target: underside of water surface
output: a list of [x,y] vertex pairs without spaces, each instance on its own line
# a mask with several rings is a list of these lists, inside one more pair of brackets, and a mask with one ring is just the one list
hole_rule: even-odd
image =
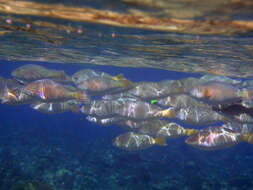
[[[115,76],[121,74],[132,82],[159,82],[165,80],[177,80],[190,77],[214,76],[226,77],[241,81],[253,80],[253,2],[249,0],[216,0],[212,1],[182,0],[108,0],[42,1],[0,0],[0,77],[10,78],[13,70],[26,64],[33,64],[64,71],[69,76],[82,69],[89,69],[105,72]],[[43,114],[31,109],[28,105],[13,106],[0,104],[0,190],[111,190],[116,189],[129,190],[146,189],[150,190],[177,189],[193,190],[198,189],[208,190],[216,189],[253,190],[253,166],[252,145],[243,142],[231,148],[214,151],[205,151],[193,148],[184,143],[185,137],[170,139],[164,147],[155,146],[145,150],[135,151],[127,151],[115,148],[112,144],[113,139],[125,131],[116,125],[102,126],[89,122],[83,115],[69,112],[61,114]],[[193,126],[185,124],[186,129]],[[197,127],[203,129],[206,125]]]
[[252,11],[250,11],[253,6],[251,1],[215,1],[211,2],[205,1],[168,1],[107,1],[68,2],[58,2],[6,1],[0,1],[0,23],[1,39],[0,58],[8,60],[22,60],[51,62],[68,64],[73,63],[88,65],[113,65],[123,67],[140,67],[157,68],[175,71],[206,73],[247,78],[252,76],[252,54],[253,49],[251,41],[253,27],[252,20]]

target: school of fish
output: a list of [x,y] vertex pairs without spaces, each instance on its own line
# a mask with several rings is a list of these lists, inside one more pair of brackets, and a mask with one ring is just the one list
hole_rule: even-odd
[[[143,150],[155,145],[166,146],[170,138],[179,138],[186,136],[185,143],[193,147],[205,150],[216,150],[231,147],[242,142],[253,144],[253,81],[233,79],[226,77],[211,75],[205,75],[200,78],[194,78],[190,77],[177,80],[165,80],[158,82],[133,82],[127,79],[121,74],[114,76],[104,72],[88,69],[80,70],[69,77],[64,71],[49,69],[39,65],[28,64],[15,69],[11,74],[12,78],[6,78],[0,77],[0,98],[2,104],[14,105],[29,104],[31,108],[43,113],[61,113],[70,111],[84,115],[88,121],[96,123],[103,126],[110,125],[118,126],[124,128],[126,132],[116,137],[113,141],[113,145],[119,148],[130,151]],[[180,125],[183,123],[192,127],[185,128]]]

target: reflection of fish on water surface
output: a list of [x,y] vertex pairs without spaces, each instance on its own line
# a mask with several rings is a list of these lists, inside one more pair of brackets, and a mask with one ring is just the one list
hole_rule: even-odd
[[[209,6],[209,3],[205,2],[208,6],[200,6],[198,1],[191,1],[190,5],[194,8],[199,7],[197,12],[201,11],[201,15],[189,18],[187,15],[195,14],[197,10],[185,9],[179,9],[179,7],[170,8],[162,17],[158,16],[150,15],[150,11],[145,11],[137,6],[137,12],[132,10],[132,6],[123,5],[126,9],[121,14],[116,5],[115,10],[106,10],[106,5],[103,10],[90,7],[86,7],[87,2],[82,2],[82,7],[63,5],[67,2],[61,2],[61,4],[51,4],[27,1],[6,1],[2,0],[0,8],[2,22],[0,29],[7,31],[5,36],[8,41],[0,49],[2,58],[12,60],[23,60],[40,61],[64,63],[74,63],[136,67],[149,67],[177,71],[203,73],[210,73],[222,75],[242,77],[248,77],[252,76],[252,68],[249,66],[252,61],[252,45],[249,40],[253,29],[251,20],[245,18],[245,14],[249,14],[249,18],[253,17],[251,11],[247,11],[247,6],[251,8],[252,4],[251,0],[241,1],[227,1],[222,3],[215,1],[213,8]],[[94,22],[99,24],[148,29],[148,31],[143,33],[138,30],[130,30],[134,32],[124,32],[125,29],[115,28],[112,30],[106,26],[96,27],[91,26],[86,22]],[[186,3],[178,2],[164,1],[165,5]],[[241,17],[237,16],[240,9],[246,10]],[[249,34],[250,37],[240,38],[244,33]],[[98,49],[102,54],[94,54],[94,49]],[[22,40],[11,40],[13,37],[22,38]],[[181,35],[175,33],[189,33],[192,35]],[[208,10],[214,15],[209,15],[203,8]],[[171,33],[156,32],[161,30],[168,31]],[[191,14],[181,15],[182,11]],[[219,8],[219,15],[214,7]],[[155,8],[154,12],[162,13]],[[76,21],[81,21],[76,27]],[[216,61],[217,56],[222,59]],[[104,5],[111,1],[107,1],[102,4]],[[232,38],[223,38],[228,35]],[[180,56],[185,54],[186,52],[188,56]],[[154,5],[153,1],[148,2]],[[220,17],[221,12],[224,16]],[[235,11],[236,16],[232,14]],[[84,48],[89,51],[83,51]],[[113,6],[112,2],[109,7]],[[237,48],[239,43],[240,48]]]
[[45,79],[45,78],[60,82],[70,82],[71,80],[71,78],[66,75],[64,71],[59,71],[45,68],[45,67],[38,65],[31,64],[27,64],[27,65],[22,66],[14,70],[11,74],[13,77],[21,81],[28,82],[35,81],[33,80]]

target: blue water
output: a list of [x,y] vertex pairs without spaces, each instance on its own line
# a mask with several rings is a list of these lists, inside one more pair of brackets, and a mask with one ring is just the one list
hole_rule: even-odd
[[[88,122],[82,114],[67,113],[50,115],[37,112],[24,105],[14,106],[0,105],[0,190],[9,190],[16,182],[36,181],[48,183],[57,190],[91,190],[95,189],[102,190],[135,190],[139,189],[158,190],[168,189],[177,190],[187,189],[191,190],[200,189],[234,189],[247,190],[253,188],[253,156],[252,145],[243,143],[228,149],[209,152],[192,148],[184,143],[184,138],[168,140],[168,145],[164,147],[155,146],[145,150],[132,152],[121,150],[112,146],[112,139],[124,131],[116,125],[105,127]],[[200,74],[173,72],[156,69],[142,69],[102,66],[65,65],[40,62],[35,63],[54,69],[64,69],[66,73],[70,75],[81,69],[87,68],[107,72],[113,75],[121,73],[132,81],[158,81],[166,79],[178,79],[186,77],[200,77]],[[0,60],[1,67],[0,76],[9,77],[12,70],[28,62],[12,62]],[[49,190],[45,188],[35,190]]]

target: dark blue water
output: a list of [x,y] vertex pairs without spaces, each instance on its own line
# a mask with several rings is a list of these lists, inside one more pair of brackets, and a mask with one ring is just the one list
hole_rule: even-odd
[[[184,189],[194,190],[199,189],[234,189],[247,190],[253,188],[253,156],[252,145],[243,143],[228,149],[208,152],[192,148],[184,143],[184,138],[173,139],[168,141],[168,145],[164,147],[155,146],[146,150],[131,152],[118,149],[112,146],[112,140],[124,131],[116,125],[103,127],[87,121],[84,115],[71,113],[56,114],[52,115],[39,113],[24,105],[16,106],[0,105],[0,190],[19,189],[14,184],[34,181],[46,183],[58,190],[81,190],[106,189],[110,190],[114,189],[131,190],[143,189],[154,190],[173,189],[171,190]],[[172,72],[155,69],[139,69],[104,66],[88,67],[70,64],[66,65],[47,63],[35,63],[54,69],[64,69],[66,73],[70,75],[81,69],[90,68],[114,75],[121,73],[132,81],[158,81],[166,79],[178,79],[192,76],[197,78],[201,75],[188,73]],[[0,61],[1,67],[0,76],[9,77],[12,70],[28,62],[16,62]],[[36,190],[49,190],[44,187]]]

